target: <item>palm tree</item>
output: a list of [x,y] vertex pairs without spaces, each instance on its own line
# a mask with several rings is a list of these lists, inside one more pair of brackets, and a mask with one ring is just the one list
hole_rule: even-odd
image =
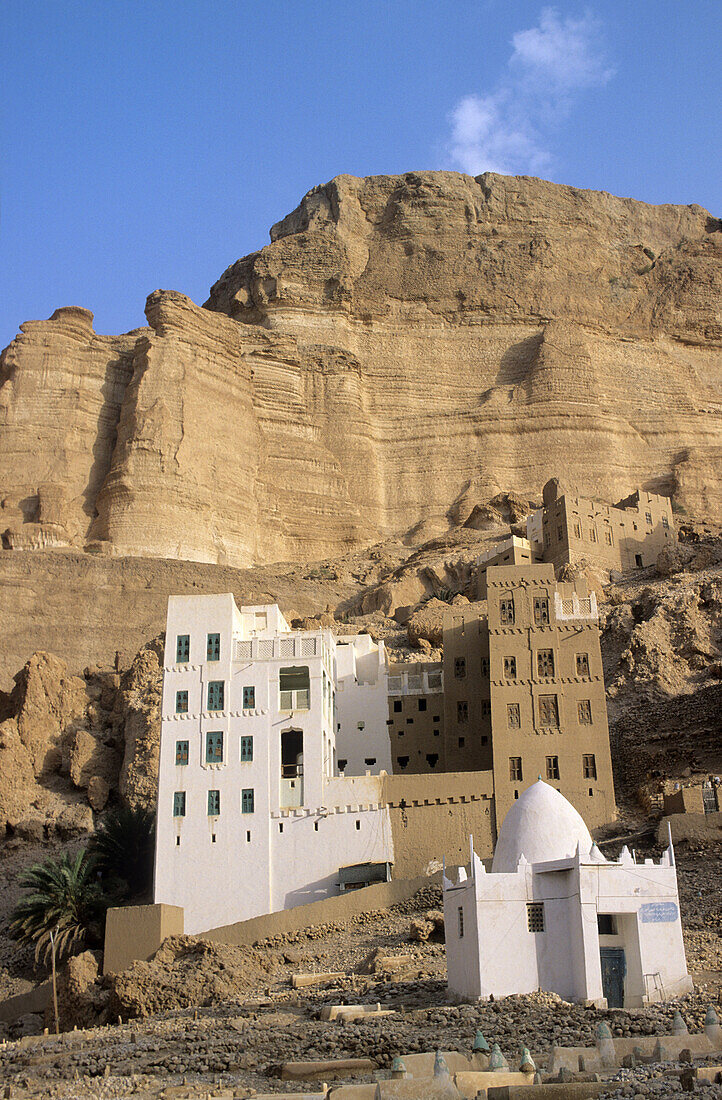
[[100,886],[96,880],[93,862],[85,850],[72,857],[64,852],[59,859],[36,864],[19,876],[18,883],[29,894],[20,900],[11,914],[9,929],[11,936],[25,944],[34,944],[37,961],[47,962],[52,950],[51,933],[55,936],[56,957],[60,958],[70,955],[89,944],[100,944],[102,920],[107,904]]
[[106,887],[121,897],[131,897],[146,892],[150,887],[152,880],[152,866],[154,846],[154,813],[143,809],[121,806],[108,813],[89,843],[89,852],[92,856],[95,869],[100,872]]

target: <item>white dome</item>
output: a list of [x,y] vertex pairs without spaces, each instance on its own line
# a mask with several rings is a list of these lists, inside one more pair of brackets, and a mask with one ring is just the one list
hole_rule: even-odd
[[594,842],[581,816],[565,797],[552,787],[540,779],[520,795],[505,816],[494,853],[492,873],[506,873],[515,872],[522,854],[530,864],[574,856],[579,843],[583,857],[587,858]]

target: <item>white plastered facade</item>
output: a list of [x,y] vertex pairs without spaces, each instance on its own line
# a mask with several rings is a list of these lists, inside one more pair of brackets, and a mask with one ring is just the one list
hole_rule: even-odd
[[337,761],[339,771],[346,776],[391,774],[392,769],[391,745],[388,729],[388,663],[383,641],[376,643],[367,633],[335,639],[337,727],[336,731]]
[[[389,810],[381,804],[381,779],[370,776],[336,778],[336,643],[330,631],[292,632],[275,604],[238,608],[231,594],[171,597],[168,608],[164,670],[154,884],[154,902],[184,907],[185,931],[191,934],[338,894],[340,866],[394,862]],[[281,675],[307,675],[308,686],[281,691]],[[223,684],[221,701],[210,685]],[[358,688],[349,681],[343,689],[350,694]],[[188,638],[187,656],[179,640]]]
[[[636,1007],[662,997],[678,996],[693,989],[686,967],[672,846],[658,862],[637,863],[625,848],[618,861],[607,861],[593,842],[581,817],[560,793],[540,780],[526,791],[505,817],[490,874],[471,848],[469,867],[459,869],[456,881],[443,877],[448,983],[450,992],[458,998],[471,1000],[544,990],[555,992],[567,1000],[609,1003],[612,989],[626,1007]],[[617,978],[608,965],[609,961],[619,968]]]

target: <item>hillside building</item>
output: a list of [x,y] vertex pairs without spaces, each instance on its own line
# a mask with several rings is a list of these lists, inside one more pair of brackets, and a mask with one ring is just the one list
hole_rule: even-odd
[[658,864],[648,858],[640,866],[625,847],[618,861],[607,861],[593,841],[584,820],[558,791],[540,779],[525,791],[503,819],[490,874],[471,845],[470,864],[459,869],[455,882],[444,874],[443,885],[448,986],[451,993],[466,1000],[542,991],[555,992],[568,1001],[591,1001],[606,1007],[635,1008],[652,1001],[679,997],[693,989],[686,967],[672,845]]
[[558,481],[553,478],[543,489],[543,507],[531,515],[527,522],[527,539],[533,559],[551,563],[558,573],[562,565],[586,560],[602,568],[622,573],[653,565],[662,549],[673,543],[676,538],[670,499],[638,489],[627,498],[613,506],[609,504],[561,493]]

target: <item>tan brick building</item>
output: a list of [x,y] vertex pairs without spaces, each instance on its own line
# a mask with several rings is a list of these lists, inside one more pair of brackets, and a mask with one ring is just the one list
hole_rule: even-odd
[[527,536],[533,559],[551,563],[558,570],[562,565],[585,559],[613,571],[625,572],[655,564],[659,552],[674,542],[676,538],[670,499],[638,489],[629,497],[615,505],[567,495],[561,495],[557,481],[553,479],[543,488],[544,507],[532,515],[527,522]]
[[414,664],[404,663],[389,663],[388,676],[388,694],[389,714],[387,723],[391,748],[392,769],[394,774],[435,772],[440,773],[455,769],[447,766],[444,747],[444,705],[442,664],[433,662],[419,662]]
[[553,566],[545,563],[520,566],[492,566],[487,569],[487,602],[449,609],[444,627],[444,759],[447,770],[493,770],[496,821],[500,824],[513,800],[540,775],[564,793],[591,827],[613,820],[615,808],[604,684],[595,598],[582,580],[564,584],[555,582]]

